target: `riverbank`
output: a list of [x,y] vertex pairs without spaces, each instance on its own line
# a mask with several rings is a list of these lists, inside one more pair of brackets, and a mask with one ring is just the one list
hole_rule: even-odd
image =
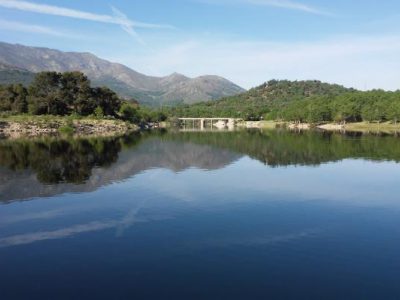
[[113,119],[81,118],[74,118],[70,116],[66,117],[56,116],[30,116],[23,115],[19,116],[10,116],[0,118],[0,135],[7,138],[32,137],[47,135],[70,134],[80,136],[110,136],[122,134],[132,131],[138,130],[138,126],[121,120]]
[[254,129],[272,129],[283,126],[286,124],[284,122],[270,121],[242,121],[240,122],[239,122],[235,125],[239,128]]
[[365,122],[351,123],[341,124],[333,123],[321,124],[317,125],[308,123],[294,123],[271,121],[249,121],[242,123],[241,127],[249,128],[266,129],[271,129],[275,128],[284,127],[293,130],[303,130],[318,129],[328,131],[348,131],[368,133],[400,133],[400,123],[395,124],[390,122],[378,123],[371,123]]

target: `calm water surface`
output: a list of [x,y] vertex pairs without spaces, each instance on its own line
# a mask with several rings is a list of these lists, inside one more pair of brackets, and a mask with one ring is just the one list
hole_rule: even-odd
[[0,140],[0,299],[400,299],[400,138],[392,136],[364,136],[353,134],[293,133],[282,131],[245,131],[220,133],[142,133],[120,138],[72,139]]

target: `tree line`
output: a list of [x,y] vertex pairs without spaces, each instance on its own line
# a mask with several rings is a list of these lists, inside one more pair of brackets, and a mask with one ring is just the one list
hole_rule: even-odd
[[341,123],[352,122],[389,122],[398,123],[400,120],[400,91],[394,92],[390,92],[379,90],[364,92],[356,92],[344,94],[332,97],[327,96],[323,97],[314,97],[292,102],[280,110],[276,110],[266,114],[264,118],[271,119],[280,119],[285,121],[314,123],[333,122]]
[[83,116],[87,116],[96,113],[105,115],[116,116],[121,106],[121,101],[117,95],[111,90],[105,87],[98,87],[92,88],[88,79],[85,75],[79,72],[68,72],[64,73],[52,72],[41,72],[36,75],[31,85],[27,88],[20,84],[0,86],[0,97],[1,101],[0,106],[0,111],[9,111],[15,113],[29,113],[33,115],[66,115],[75,114]]
[[69,115],[105,117],[109,116],[137,123],[161,122],[168,117],[227,117],[240,118],[246,120],[281,120],[295,122],[319,123],[324,122],[357,122],[361,121],[376,122],[391,121],[395,123],[400,122],[400,91],[390,92],[379,90],[364,92],[318,81],[301,81],[273,80],[242,94],[213,101],[189,105],[163,108],[156,110],[141,106],[134,100],[127,101],[121,98],[113,91],[106,87],[92,87],[88,78],[81,72],[43,72],[37,74],[31,84],[27,88],[21,84],[5,85],[0,85],[0,113],[7,114],[18,114],[27,113],[33,115]]
[[267,113],[274,111],[278,111],[290,103],[294,101],[305,99],[316,96],[326,95],[333,96],[339,95],[345,93],[350,93],[355,90],[349,89],[339,85],[329,84],[318,81],[299,81],[277,80],[272,80],[241,94],[228,97],[226,97],[216,101],[204,102],[192,105],[183,105],[167,109],[169,114],[175,116],[202,117],[229,117],[255,121],[263,119]]
[[181,117],[230,117],[253,121],[264,120],[278,120],[315,123],[324,122],[358,122],[363,121],[374,122],[392,121],[396,123],[400,120],[400,91],[394,92],[389,92],[381,90],[376,90],[364,92],[346,88],[339,85],[329,84],[318,81],[301,81],[273,80],[242,94],[224,98],[216,101],[206,102],[190,105],[183,105],[176,107],[164,109],[165,113],[172,116]]
[[32,83],[27,88],[21,84],[0,85],[0,112],[11,114],[52,115],[64,116],[67,115],[88,116],[93,115],[99,117],[109,116],[128,120],[135,123],[146,122],[155,122],[166,117],[159,112],[154,112],[144,108],[140,108],[138,102],[134,100],[127,101],[122,99],[113,91],[106,87],[92,87],[89,79],[82,72],[67,72],[63,73],[53,72],[41,72],[36,75]]

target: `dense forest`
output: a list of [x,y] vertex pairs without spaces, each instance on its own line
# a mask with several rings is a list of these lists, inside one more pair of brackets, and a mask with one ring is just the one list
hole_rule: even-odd
[[63,116],[68,115],[85,116],[108,117],[120,118],[129,121],[137,123],[141,122],[158,121],[166,118],[159,112],[151,111],[145,108],[140,108],[136,101],[126,101],[118,97],[117,93],[106,87],[91,87],[90,81],[83,73],[77,72],[67,72],[63,73],[53,72],[42,72],[37,74],[29,86],[27,87],[21,84],[0,85],[0,111],[1,115],[20,114],[43,115],[54,115]]
[[364,92],[346,88],[342,86],[329,84],[318,81],[282,81],[272,80],[243,94],[225,98],[211,102],[205,102],[189,106],[182,106],[166,109],[167,115],[193,117],[227,117],[240,118],[246,120],[280,120],[298,122],[307,122],[314,123],[335,121],[340,122],[373,121],[390,121],[397,122],[400,118],[400,92],[387,92],[379,90]]

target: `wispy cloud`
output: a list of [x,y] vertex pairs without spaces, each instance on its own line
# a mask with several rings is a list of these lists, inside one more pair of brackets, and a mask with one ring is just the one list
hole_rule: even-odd
[[61,37],[78,38],[78,36],[77,35],[69,34],[64,32],[58,31],[48,27],[25,23],[5,20],[0,19],[0,29],[10,31],[24,32],[31,33],[35,33],[48,35]]
[[108,221],[104,222],[94,222],[86,224],[78,225],[73,226],[53,231],[43,231],[31,233],[16,235],[4,238],[0,238],[0,248],[20,245],[29,244],[40,241],[58,239],[69,237],[79,234],[109,229],[117,226],[120,223],[116,221]]
[[24,214],[12,215],[2,216],[0,219],[0,227],[6,225],[13,224],[15,223],[28,221],[37,220],[51,219],[59,216],[63,214],[65,210],[63,209],[54,209],[54,210],[35,212],[31,212]]
[[[140,203],[138,207],[133,209],[121,220],[113,220],[95,221],[88,223],[75,225],[51,231],[42,231],[19,234],[6,237],[0,237],[0,248],[22,245],[48,240],[61,239],[74,236],[80,234],[106,230],[116,228],[116,236],[119,237],[123,235],[124,231],[131,227],[133,225],[138,222],[147,222],[170,219],[172,216],[164,215],[166,216],[157,216],[141,218],[138,216],[140,207],[144,203]],[[20,221],[51,218],[56,217],[58,213],[55,211],[50,211],[50,212],[23,217],[19,219],[9,219],[7,223],[12,223]]]
[[72,18],[90,21],[113,24],[120,25],[122,29],[132,36],[138,39],[142,44],[143,42],[139,37],[134,28],[160,29],[165,28],[170,29],[174,26],[160,24],[156,24],[132,21],[124,14],[116,8],[112,7],[113,15],[98,14],[62,7],[35,3],[26,1],[6,0],[0,0],[0,7],[2,7],[43,14]]
[[[112,10],[116,19],[120,22],[119,24],[123,30],[136,39],[140,44],[144,45],[145,43],[134,29],[134,27],[128,17],[116,8],[112,6]],[[144,24],[144,23],[141,25],[146,26],[156,26],[153,24]]]
[[301,3],[292,1],[278,0],[241,0],[250,4],[259,5],[271,6],[276,7],[288,9],[301,11],[316,14],[327,14],[327,12],[325,12],[317,8]]
[[266,235],[252,236],[232,237],[213,239],[213,238],[195,241],[187,244],[194,248],[214,248],[238,246],[252,247],[257,246],[275,246],[280,244],[284,244],[292,242],[299,240],[317,237],[322,231],[318,229],[304,229],[306,230],[286,234],[276,235]]
[[324,15],[331,15],[327,12],[313,6],[302,3],[296,1],[284,0],[196,0],[200,2],[212,4],[244,4],[260,6],[267,6],[300,11],[313,14]]

